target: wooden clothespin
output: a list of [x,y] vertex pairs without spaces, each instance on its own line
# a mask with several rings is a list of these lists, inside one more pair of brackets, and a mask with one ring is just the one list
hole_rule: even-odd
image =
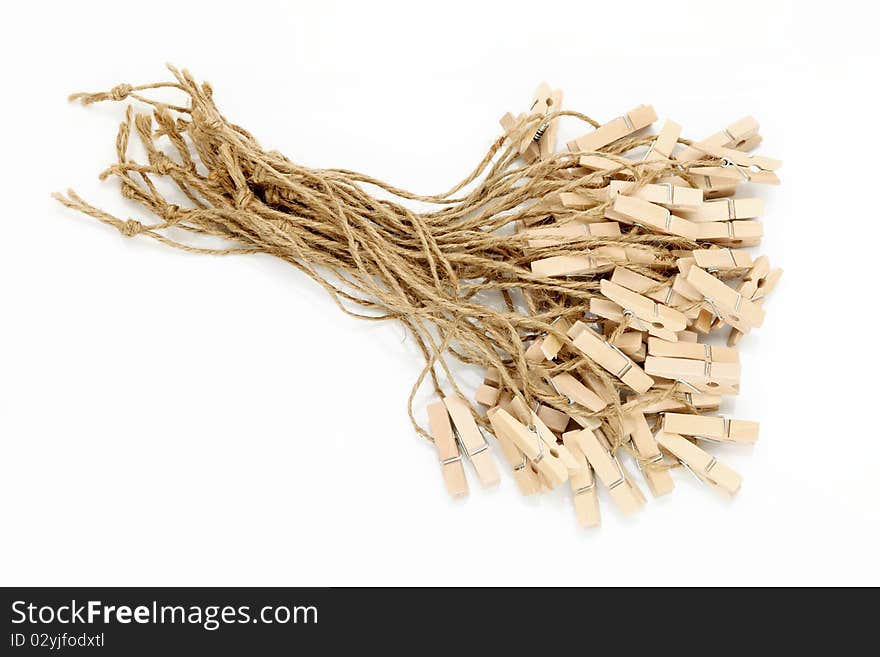
[[671,413],[666,412],[663,417],[663,432],[691,436],[716,442],[744,444],[753,444],[758,440],[759,423],[751,421],[731,419],[715,416],[711,416]]
[[569,415],[549,406],[543,404],[538,407],[537,415],[543,424],[555,433],[560,434],[566,430],[570,421]]
[[[536,117],[543,117],[561,109],[563,95],[561,90],[553,90],[546,82],[542,82],[536,90],[529,111],[515,118],[509,113],[502,117],[500,122],[505,131],[509,134],[524,120]],[[552,119],[538,124],[534,133],[524,135],[517,146],[518,152],[529,162],[539,158],[546,158],[554,152],[558,119]]]
[[506,459],[511,467],[515,483],[522,494],[527,496],[541,492],[541,484],[536,473],[523,452],[519,450],[503,424],[496,421],[495,414],[500,410],[499,406],[488,410],[487,415],[495,436],[501,447]]
[[[776,286],[783,273],[783,269],[771,269],[768,256],[760,256],[755,261],[749,272],[743,277],[743,281],[737,289],[738,293],[753,301],[758,305],[762,305],[764,299]],[[728,337],[728,346],[734,347],[745,333],[737,328],[732,328]]]
[[671,159],[673,150],[678,142],[682,130],[682,126],[671,120],[667,120],[646,153],[643,159],[644,162],[657,162]]
[[477,389],[475,395],[475,400],[480,404],[484,406],[491,407],[497,405],[500,395],[501,379],[498,371],[494,368],[487,368],[483,383]]
[[[751,116],[746,116],[700,142],[705,145],[721,147],[737,148],[753,138],[758,134],[759,126],[758,122]],[[674,156],[679,162],[686,163],[703,158],[704,152],[695,147],[687,147]]]
[[678,434],[662,431],[655,436],[658,444],[676,457],[697,479],[730,496],[735,495],[741,487],[742,478],[734,470],[719,462],[712,456],[690,441]]
[[[683,207],[678,210],[682,217],[696,223],[715,222],[724,222],[738,220],[755,219],[763,214],[763,200],[759,198],[745,198],[739,199],[727,198],[722,200],[707,201],[694,208],[687,208]],[[694,190],[701,194],[701,190]]]
[[703,298],[695,291],[696,299],[689,299],[676,292],[671,284],[659,286],[658,282],[624,267],[617,266],[613,272],[609,281],[659,302],[682,313],[689,319],[695,318],[699,311],[693,306],[693,301]]
[[645,370],[649,375],[683,382],[702,392],[737,394],[741,371],[737,352],[731,348],[692,343],[675,343],[649,338],[648,355],[645,361]]
[[605,340],[594,331],[581,322],[576,322],[569,333],[575,347],[634,390],[641,393],[645,392],[653,385],[653,380],[636,364],[618,348]]
[[574,438],[575,432],[569,432],[562,435],[564,444],[578,463],[578,470],[570,475],[570,483],[575,511],[579,524],[583,527],[598,527],[601,523],[597,486],[593,470]]
[[698,238],[699,225],[686,220],[672,214],[669,209],[638,198],[617,194],[612,209],[613,215],[606,211],[606,217],[628,223],[634,223],[651,229],[657,232],[685,237],[694,240]]
[[485,487],[497,485],[500,481],[498,470],[487,443],[477,425],[466,402],[458,396],[451,395],[444,397],[443,401],[450,416],[464,454],[469,458],[473,465],[481,484]]
[[623,514],[628,515],[633,513],[641,508],[645,501],[644,496],[626,472],[618,460],[612,455],[604,438],[600,439],[598,434],[591,429],[585,428],[578,431],[570,432],[571,439],[580,449],[594,470],[598,478],[609,491],[613,500]]
[[594,412],[602,411],[609,404],[569,373],[562,373],[551,378],[550,383],[559,394],[568,398],[570,402],[578,404]]
[[667,469],[657,467],[663,464],[663,458],[643,411],[633,411],[624,415],[624,424],[623,429],[626,435],[630,436],[637,455],[639,466],[652,493],[655,497],[663,495],[673,491],[674,483],[670,473]]
[[575,152],[587,152],[596,151],[609,144],[648,126],[658,119],[652,105],[641,105],[623,115],[568,143],[569,150]]
[[575,221],[564,224],[547,226],[531,229],[527,233],[529,248],[539,248],[558,245],[591,237],[612,237],[621,235],[619,223],[615,222],[582,223]]
[[690,187],[675,185],[671,183],[646,184],[636,189],[636,183],[624,181],[612,180],[609,186],[609,198],[621,194],[637,198],[656,204],[691,212],[696,214],[703,203],[703,194],[701,190]]
[[427,409],[430,431],[438,451],[443,479],[449,494],[454,497],[465,496],[468,492],[468,487],[457,444],[455,439],[447,410],[443,402],[439,401],[428,405]]
[[[683,400],[673,397],[669,397],[659,401],[653,401],[643,405],[641,400],[647,395],[631,395],[627,397],[627,403],[638,403],[641,411],[646,414],[659,413],[670,411],[686,410],[689,404],[695,408],[702,410],[717,410],[720,406],[722,399],[721,395],[696,392],[684,391],[680,393],[684,398]],[[669,387],[660,384],[656,384],[648,394]]]
[[569,475],[577,471],[578,467],[576,462],[567,448],[563,445],[558,444],[557,437],[533,410],[531,413],[531,426],[544,443],[546,449],[552,452],[566,468]]
[[713,178],[728,179],[743,182],[778,185],[781,181],[774,171],[782,165],[781,161],[771,158],[748,155],[737,150],[719,147],[712,147],[703,143],[697,143],[692,146],[705,153],[722,161],[721,166],[692,167],[688,169],[689,173],[707,176]]
[[672,341],[677,340],[676,332],[687,329],[687,319],[684,314],[654,300],[639,294],[603,278],[600,282],[600,291],[603,295],[623,308],[625,314],[632,314],[637,320],[635,324],[636,328]]
[[715,315],[723,319],[725,323],[744,331],[754,327],[759,327],[763,322],[765,313],[761,307],[753,302],[744,298],[742,294],[737,292],[723,282],[697,266],[691,266],[686,277],[687,283],[694,287],[706,300],[712,308]]
[[532,272],[537,275],[549,277],[564,276],[573,276],[598,273],[612,269],[616,262],[627,262],[627,253],[623,248],[606,246],[585,251],[583,255],[569,256],[557,256],[531,261]]
[[710,249],[698,249],[693,251],[693,257],[697,265],[703,269],[712,270],[721,270],[738,269],[750,267],[752,264],[751,254],[746,250],[740,249],[735,250],[730,248],[714,248]]
[[537,430],[531,430],[514,417],[506,409],[498,409],[493,415],[493,427],[495,422],[515,445],[535,466],[538,471],[552,489],[563,483],[568,479],[568,467],[560,460],[558,451],[547,447],[543,439],[538,435]]

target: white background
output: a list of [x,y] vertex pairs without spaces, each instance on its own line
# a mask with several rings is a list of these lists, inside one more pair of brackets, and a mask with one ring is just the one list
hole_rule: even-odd
[[[880,584],[878,522],[876,301],[877,189],[877,23],[858,2],[816,7],[784,2],[461,3],[154,2],[16,3],[4,9],[2,125],[4,129],[0,341],[0,583],[26,585],[388,585]],[[787,272],[768,306],[766,326],[742,341],[743,393],[728,410],[736,417],[761,420],[761,439],[753,449],[717,451],[746,478],[740,496],[730,504],[678,472],[674,494],[623,520],[605,499],[601,530],[578,529],[567,492],[523,500],[506,474],[499,489],[484,492],[474,480],[466,502],[449,501],[432,446],[413,433],[404,404],[421,361],[398,325],[375,326],[343,316],[322,291],[292,268],[267,257],[214,258],[177,253],[143,238],[130,240],[49,200],[49,192],[71,188],[125,217],[140,215],[95,175],[110,162],[121,103],[82,108],[65,102],[66,93],[166,79],[166,60],[212,82],[222,112],[301,164],[360,170],[423,194],[444,191],[475,164],[498,133],[501,113],[522,111],[542,78],[566,90],[565,105],[605,122],[642,101],[685,126],[685,136],[700,138],[751,112],[762,124],[764,154],[784,159],[782,187],[755,189],[767,202],[763,251]],[[571,122],[562,128],[563,139],[582,131]]]

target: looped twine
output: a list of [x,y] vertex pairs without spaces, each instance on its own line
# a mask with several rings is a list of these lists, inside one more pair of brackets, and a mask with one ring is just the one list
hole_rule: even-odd
[[167,224],[172,225],[178,223],[182,218],[183,213],[178,205],[174,204],[169,204],[163,208],[161,215]]
[[109,99],[116,101],[121,101],[126,99],[133,90],[132,86],[124,82],[113,87],[108,93]]
[[158,175],[169,175],[173,170],[177,168],[177,164],[165,155],[161,154],[153,158],[152,165]]
[[118,228],[121,234],[126,237],[132,237],[144,231],[144,226],[138,220],[130,219],[120,223]]

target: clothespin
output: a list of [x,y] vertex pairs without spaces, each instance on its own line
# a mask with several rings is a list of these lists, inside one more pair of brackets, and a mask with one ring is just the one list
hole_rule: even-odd
[[443,479],[449,494],[454,497],[467,495],[468,487],[458,448],[455,439],[447,410],[443,402],[439,401],[428,405],[427,409],[430,431],[438,451]]
[[691,436],[716,442],[743,444],[753,444],[758,440],[759,423],[751,421],[731,419],[715,416],[709,416],[673,413],[665,413],[663,417],[663,432]]
[[660,286],[658,282],[624,267],[617,266],[613,271],[610,281],[614,283],[679,311],[689,319],[696,317],[698,310],[689,299],[675,292],[671,284]]
[[643,159],[644,162],[655,162],[671,159],[673,150],[678,142],[682,130],[682,126],[671,120],[667,120],[646,153]]
[[[771,269],[768,256],[760,256],[755,261],[749,272],[743,277],[743,281],[737,289],[738,293],[753,301],[758,305],[762,305],[764,299],[776,286],[783,273],[783,269]],[[728,337],[728,346],[734,347],[745,333],[737,328],[732,328]]]
[[663,458],[652,432],[642,411],[632,411],[624,416],[623,432],[631,437],[633,445],[638,456],[639,466],[652,493],[656,497],[673,491],[674,485],[670,472],[666,469],[661,469],[656,466],[663,463]]
[[541,486],[537,474],[532,468],[527,458],[516,446],[504,425],[496,421],[495,415],[501,408],[495,407],[486,412],[496,438],[508,462],[512,469],[514,480],[521,493],[526,496],[532,495],[540,492]]
[[[720,406],[722,399],[721,395],[686,391],[681,393],[684,397],[684,400],[672,397],[642,405],[645,395],[629,395],[626,403],[638,403],[641,411],[646,414],[659,413],[670,411],[684,410],[688,408],[685,402],[700,410],[717,410]],[[648,394],[662,389],[667,386],[656,384]]]
[[[763,200],[759,198],[745,198],[739,199],[727,198],[722,200],[707,201],[694,208],[680,208],[679,213],[682,217],[696,223],[713,222],[723,222],[758,218],[763,212]],[[694,190],[701,194],[701,190]]]
[[565,431],[569,423],[570,419],[569,415],[551,407],[543,404],[539,408],[537,414],[538,418],[550,429],[554,432],[560,434]]
[[578,467],[576,462],[566,447],[558,444],[556,436],[533,410],[531,413],[531,423],[534,430],[544,443],[546,449],[555,451],[555,455],[566,468],[569,475],[577,471]]
[[622,513],[628,515],[640,509],[644,502],[644,498],[641,492],[631,479],[627,475],[621,464],[611,453],[606,442],[600,439],[596,433],[587,428],[574,432],[570,432],[571,439],[580,449],[595,472],[598,478],[609,491],[613,499]]
[[[522,113],[515,117],[510,113],[506,113],[499,122],[507,135],[511,135],[526,117],[526,115]],[[524,150],[520,150],[521,143],[515,145],[516,151],[527,163],[531,163],[538,159],[540,155],[540,148],[537,143],[530,141]]]
[[726,323],[743,331],[747,331],[753,327],[759,327],[763,322],[765,313],[761,307],[753,302],[744,298],[742,294],[737,292],[721,281],[697,266],[691,266],[686,277],[687,283],[699,291],[711,306],[715,315],[723,319]]
[[609,185],[609,198],[613,198],[617,193],[637,198],[656,204],[688,211],[696,214],[703,203],[703,194],[701,190],[690,187],[675,185],[671,183],[664,183],[646,184],[636,189],[636,183],[624,181],[612,180]]
[[741,486],[742,478],[737,473],[727,466],[719,462],[712,456],[690,441],[678,434],[662,431],[655,437],[659,445],[674,455],[697,479],[720,491],[732,496],[736,494]]
[[719,199],[731,196],[736,193],[740,179],[733,180],[699,175],[691,175],[690,178],[695,186],[703,192],[704,199],[708,200],[713,199]]
[[[758,134],[759,126],[758,122],[751,116],[747,116],[731,124],[721,131],[714,134],[700,142],[704,145],[735,148],[754,138]],[[686,147],[679,153],[675,155],[675,159],[684,164],[702,158],[704,152],[694,147]]]
[[554,246],[568,242],[580,240],[591,237],[612,237],[621,235],[619,224],[615,222],[582,223],[575,221],[560,225],[554,225],[531,229],[527,233],[529,247],[538,248]]
[[[739,177],[746,181],[773,184],[779,184],[779,180],[774,171],[782,166],[782,162],[776,159],[760,156],[753,156],[738,150],[702,143],[695,143],[692,147],[722,161],[721,169],[734,170]],[[737,178],[730,170],[726,174],[720,173],[703,173],[700,167],[690,168],[691,172],[723,178]]]
[[698,266],[704,269],[711,270],[716,270],[739,269],[752,266],[752,259],[750,254],[747,250],[739,249],[735,250],[730,248],[714,248],[712,249],[698,249],[693,251],[693,256]]
[[[557,356],[564,344],[559,338],[552,334],[547,334],[542,340],[540,349],[545,359],[550,361],[555,360]],[[566,335],[571,326],[570,322],[564,318],[560,317],[554,321],[551,325],[561,333]]]
[[487,487],[496,485],[501,481],[497,468],[486,441],[479,429],[466,402],[459,397],[450,395],[443,400],[459,439],[462,450],[472,463],[482,486]]
[[605,340],[594,331],[581,322],[576,322],[568,334],[572,338],[574,346],[594,361],[634,390],[641,393],[645,392],[653,385],[653,380],[636,364],[618,348]]
[[568,449],[578,464],[578,470],[569,477],[576,517],[582,527],[596,527],[601,524],[597,486],[593,470],[574,438],[575,431],[563,434],[563,443]]
[[[569,150],[575,152],[580,151],[585,152],[596,151],[609,144],[646,127],[658,119],[652,106],[640,105],[622,116],[612,120],[596,129],[592,132],[584,135],[568,143]],[[581,166],[585,166],[582,161]]]
[[475,400],[480,404],[488,407],[492,407],[498,404],[500,393],[501,379],[498,371],[494,368],[488,368],[485,375],[483,384],[477,388],[475,395]]
[[593,274],[608,270],[614,266],[615,262],[627,262],[627,253],[623,248],[604,246],[585,251],[584,255],[570,256],[557,256],[531,261],[531,269],[534,274],[547,277],[564,276],[574,276],[586,274]]
[[594,412],[600,411],[606,407],[608,403],[605,401],[594,392],[570,374],[565,373],[551,377],[550,381],[557,393],[568,398],[570,403],[576,403]]
[[568,478],[568,470],[565,464],[560,460],[558,451],[545,445],[544,441],[537,433],[536,429],[528,428],[515,418],[506,409],[498,409],[493,415],[493,420],[525,456],[531,461],[552,489],[565,482]]
[[648,348],[649,354],[645,361],[645,371],[650,375],[683,382],[703,392],[732,392],[738,390],[740,378],[740,365],[735,351],[729,348],[691,343],[670,343],[650,338]]
[[600,292],[623,308],[625,313],[630,313],[638,319],[636,326],[653,334],[664,332],[668,335],[659,336],[673,341],[678,339],[674,334],[687,328],[687,318],[682,313],[656,301],[621,286],[604,278],[600,283]]
[[652,229],[658,232],[685,237],[689,239],[696,240],[698,236],[698,225],[672,214],[669,209],[638,198],[621,195],[617,195],[612,208],[614,214],[609,217],[606,211],[606,217],[638,224]]
[[[632,330],[627,330],[620,334],[612,340],[612,336],[620,322],[605,322],[603,326],[603,332],[606,339],[610,341],[623,352],[635,360],[639,360],[643,353],[646,355],[646,348],[643,340],[644,332]],[[642,356],[641,360],[645,360]]]

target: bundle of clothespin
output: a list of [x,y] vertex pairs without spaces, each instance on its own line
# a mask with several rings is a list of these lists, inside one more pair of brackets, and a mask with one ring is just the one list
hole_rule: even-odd
[[[679,124],[666,120],[658,134],[637,137],[658,118],[651,106],[639,106],[567,144],[579,166],[564,171],[573,184],[545,200],[546,210],[520,222],[516,231],[526,237],[521,250],[535,276],[590,282],[597,294],[590,296],[587,311],[559,312],[564,296],[547,295],[529,307],[535,316],[556,310],[553,331],[530,336],[523,347],[536,393],[529,408],[516,385],[522,378],[511,359],[504,363],[511,368],[488,368],[475,397],[523,495],[533,495],[569,483],[576,516],[584,527],[600,524],[598,484],[607,489],[618,510],[627,515],[640,509],[647,500],[622,457],[634,462],[654,497],[673,491],[672,469],[682,466],[703,483],[728,496],[740,489],[741,476],[711,455],[711,442],[750,446],[758,439],[758,423],[716,415],[724,396],[740,394],[740,361],[736,346],[744,335],[764,322],[763,302],[782,276],[765,255],[753,257],[747,248],[759,245],[762,235],[763,200],[740,193],[747,184],[778,184],[779,161],[748,153],[761,142],[757,122],[749,116],[700,141],[684,142]],[[451,395],[428,407],[431,431],[440,454],[443,476],[451,496],[468,494],[461,458],[470,459],[483,486],[498,483],[497,472],[486,451],[489,446],[459,396]],[[528,112],[500,119],[511,145],[530,164],[553,157],[562,92],[542,83]],[[627,244],[604,243],[624,235],[669,236],[667,254],[640,250],[636,239]],[[713,337],[727,329],[727,346],[718,345]],[[552,247],[566,249],[563,255],[541,255]]]
[[[313,169],[262,147],[250,133],[220,114],[211,87],[172,67],[173,80],[71,96],[84,104],[132,100],[115,138],[116,160],[100,176],[118,182],[122,195],[153,215],[153,220],[122,219],[90,205],[72,191],[55,197],[64,204],[119,230],[126,238],[140,235],[192,253],[266,254],[283,259],[320,284],[343,309],[360,305],[358,316],[402,322],[424,355],[425,365],[410,397],[409,412],[416,431],[436,445],[447,490],[454,496],[468,492],[463,459],[470,461],[482,486],[496,485],[500,478],[489,436],[493,435],[520,491],[527,495],[569,484],[580,523],[598,525],[600,485],[624,514],[638,510],[646,498],[626,461],[636,464],[653,496],[673,489],[672,470],[681,466],[712,488],[732,496],[740,487],[740,476],[713,457],[711,443],[752,444],[757,438],[757,423],[717,416],[723,397],[740,393],[739,341],[764,322],[764,302],[782,273],[747,249],[761,243],[763,201],[749,194],[756,184],[778,184],[779,161],[751,153],[761,142],[756,121],[748,116],[699,141],[683,140],[679,124],[667,120],[655,135],[647,130],[658,119],[652,106],[641,105],[601,125],[582,113],[562,111],[562,92],[542,83],[525,113],[502,117],[503,132],[474,170],[448,192],[426,197],[345,169]],[[420,427],[411,404],[421,383],[428,382],[440,400],[428,406],[429,430]],[[470,403],[452,359],[481,369],[484,379]],[[555,147],[561,118],[590,123],[590,129],[563,149]],[[388,198],[377,199],[364,189],[364,182],[381,187]],[[184,94],[186,102],[157,100],[154,93]],[[435,207],[420,213],[407,206],[413,199]],[[224,240],[219,248],[206,248],[203,236]],[[140,161],[130,152],[132,141],[141,145]],[[711,338],[726,331],[726,346]]]

